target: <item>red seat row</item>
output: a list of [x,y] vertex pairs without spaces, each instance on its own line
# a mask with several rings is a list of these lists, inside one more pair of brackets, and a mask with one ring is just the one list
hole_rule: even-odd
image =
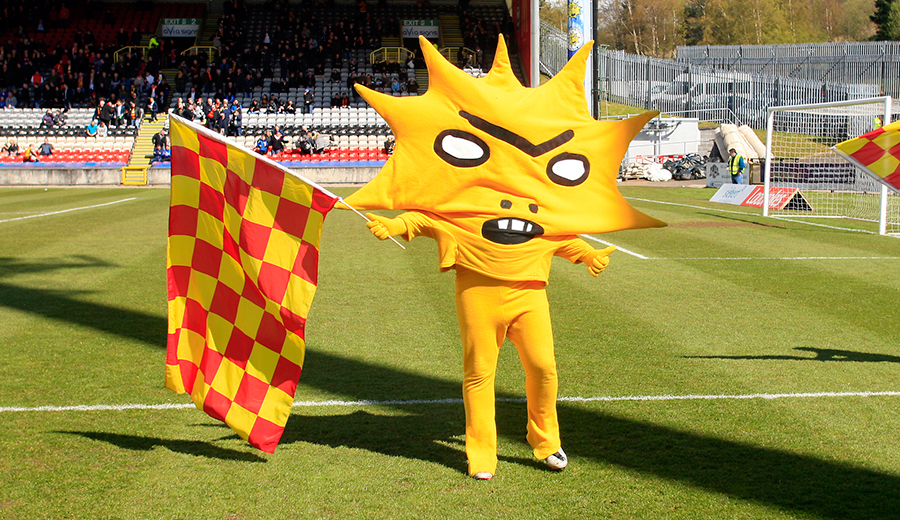
[[272,157],[275,161],[310,161],[314,162],[323,161],[385,161],[390,157],[381,150],[375,149],[337,149],[335,150],[328,150],[321,154],[309,155],[302,154],[297,150],[286,150]]
[[[55,151],[51,156],[37,156],[38,162],[47,163],[67,163],[71,162],[78,163],[106,162],[123,163],[127,163],[130,157],[130,152],[126,150],[98,151],[61,150],[63,151]],[[4,155],[0,156],[0,163],[22,163],[24,159],[23,153],[15,156],[10,156]]]

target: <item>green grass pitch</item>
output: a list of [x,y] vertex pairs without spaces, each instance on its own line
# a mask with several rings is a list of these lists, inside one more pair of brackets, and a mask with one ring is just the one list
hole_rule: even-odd
[[[560,421],[570,468],[555,474],[533,460],[525,438],[524,375],[512,344],[502,348],[497,386],[500,466],[494,481],[478,482],[465,476],[460,346],[453,301],[453,274],[437,272],[435,242],[425,238],[412,241],[406,251],[371,237],[358,215],[336,209],[327,218],[322,240],[319,288],[309,317],[306,360],[293,411],[279,449],[272,456],[253,449],[227,428],[192,407],[160,407],[190,401],[163,388],[166,329],[165,255],[168,189],[0,189],[0,476],[0,519],[549,519],[883,519],[900,517],[900,394],[900,243],[898,239],[763,218],[758,210],[709,203],[712,190],[626,186],[621,189],[637,208],[669,223],[668,228],[614,233],[596,237],[620,247],[606,272],[594,279],[583,266],[555,260],[549,290],[560,377]],[[151,405],[144,409],[115,409],[122,405]]]

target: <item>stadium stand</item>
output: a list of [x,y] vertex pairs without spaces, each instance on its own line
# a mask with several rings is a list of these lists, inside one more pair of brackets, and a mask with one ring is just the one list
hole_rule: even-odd
[[[289,164],[332,163],[380,164],[388,158],[383,148],[390,131],[384,120],[353,91],[355,82],[395,96],[416,96],[427,90],[427,76],[417,48],[392,58],[378,50],[400,48],[400,19],[439,19],[447,56],[472,75],[481,76],[490,64],[498,32],[510,37],[510,21],[504,3],[481,4],[463,9],[456,3],[356,3],[270,0],[264,3],[225,2],[225,14],[207,23],[197,41],[211,42],[216,49],[213,59],[193,49],[181,55],[175,41],[162,39],[151,50],[145,46],[163,18],[205,18],[206,3],[94,2],[90,0],[69,0],[65,18],[58,1],[42,0],[20,7],[18,2],[0,1],[8,5],[0,24],[0,107],[13,100],[18,108],[0,110],[0,137],[17,136],[21,143],[38,144],[47,136],[57,149],[51,159],[62,163],[137,164],[149,160],[143,150],[154,132],[143,132],[141,112],[152,94],[160,103],[160,112],[184,113],[196,101],[203,101],[187,117],[212,127],[216,118],[208,118],[217,101],[229,107],[235,99],[242,108],[241,132],[234,139],[251,148],[264,132],[278,128],[285,136],[285,149],[273,158]],[[134,126],[110,126],[103,136],[86,137],[84,133],[101,98],[125,101],[129,114],[137,112]],[[65,108],[68,121],[63,126],[40,127],[48,107],[54,114]],[[310,154],[299,145],[307,131],[318,135],[319,149]],[[227,135],[238,134],[227,122],[222,128]],[[308,110],[305,89],[310,88],[312,110]],[[0,166],[16,161],[3,157]]]

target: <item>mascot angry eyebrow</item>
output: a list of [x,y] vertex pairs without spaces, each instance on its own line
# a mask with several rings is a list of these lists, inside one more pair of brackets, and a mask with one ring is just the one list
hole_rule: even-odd
[[420,38],[430,77],[428,91],[419,97],[392,97],[357,86],[360,94],[385,118],[397,138],[395,152],[373,180],[346,199],[348,204],[361,209],[406,210],[395,219],[370,214],[369,228],[378,238],[427,236],[437,240],[440,270],[456,270],[456,306],[463,347],[463,393],[466,418],[466,450],[469,476],[490,480],[497,468],[494,380],[500,346],[506,337],[516,346],[526,374],[527,436],[535,457],[557,471],[569,463],[561,445],[556,409],[558,383],[549,309],[545,291],[553,255],[584,264],[595,277],[607,266],[613,247],[597,250],[575,235],[666,225],[632,208],[617,190],[618,169],[629,142],[656,113],[646,113],[628,120],[599,122],[590,117],[585,100],[583,84],[586,57],[593,43],[586,44],[557,76],[538,88],[526,88],[515,79],[503,38],[499,40],[494,64],[486,77],[474,78],[447,62],[425,38]]

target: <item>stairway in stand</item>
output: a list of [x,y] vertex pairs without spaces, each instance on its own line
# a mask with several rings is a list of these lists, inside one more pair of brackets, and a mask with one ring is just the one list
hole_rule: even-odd
[[128,168],[137,167],[149,167],[150,163],[148,156],[152,156],[154,149],[152,141],[153,136],[166,126],[166,122],[165,115],[163,115],[155,122],[144,120],[141,125],[132,150]]
[[204,20],[200,35],[197,41],[196,45],[201,46],[213,46],[213,40],[218,30],[218,19],[214,16],[208,15],[206,19]]
[[441,46],[458,49],[464,46],[464,40],[459,25],[459,17],[455,14],[448,14],[439,16],[439,23],[441,38]]

